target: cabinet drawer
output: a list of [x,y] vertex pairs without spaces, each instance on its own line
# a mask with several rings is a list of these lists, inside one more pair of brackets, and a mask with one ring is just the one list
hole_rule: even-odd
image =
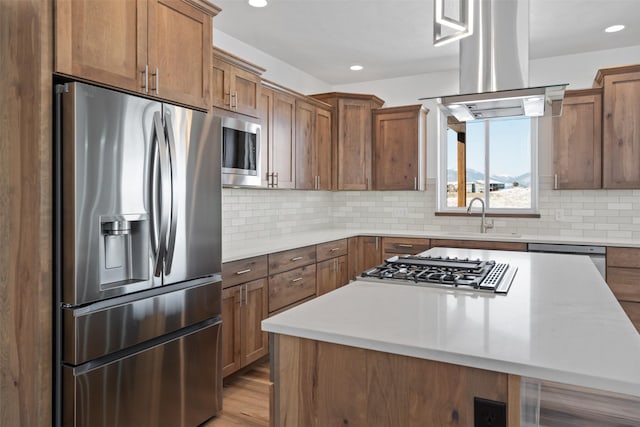
[[296,268],[315,263],[316,261],[316,249],[315,244],[311,246],[284,251],[268,255],[269,273],[271,275]]
[[312,264],[304,267],[278,274],[269,277],[269,313],[294,303],[302,299],[315,295],[316,289],[316,265]]
[[640,334],[640,303],[634,302],[620,302],[622,307]]
[[383,258],[388,258],[395,255],[407,255],[405,254],[414,255],[425,251],[430,248],[430,240],[422,238],[407,238],[385,237],[382,239],[383,251]]
[[255,257],[224,263],[223,264],[222,268],[223,278],[223,288],[225,288],[257,279],[262,278],[267,276],[267,255]]
[[606,256],[607,260],[607,266],[621,267],[640,268],[640,248],[630,248],[612,247],[608,247]]
[[485,241],[463,240],[433,239],[431,241],[431,247],[447,247],[458,248],[477,249],[496,250],[519,251],[527,251],[527,243],[507,242]]
[[607,267],[607,282],[614,294],[618,300],[640,302],[640,269],[615,267]]
[[341,239],[334,241],[318,244],[316,248],[316,253],[317,261],[320,262],[328,259],[333,258],[340,256],[346,255],[348,251],[348,239]]

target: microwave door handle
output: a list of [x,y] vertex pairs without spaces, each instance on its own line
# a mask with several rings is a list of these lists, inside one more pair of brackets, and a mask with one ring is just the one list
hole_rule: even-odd
[[167,250],[165,266],[165,274],[169,274],[171,270],[175,247],[178,213],[178,193],[179,189],[177,185],[177,155],[173,127],[170,113],[165,113],[166,134],[168,139],[169,153],[169,163],[171,175],[170,193],[171,206],[170,215],[170,224]]
[[160,162],[160,217],[160,229],[156,262],[154,270],[154,275],[158,277],[162,274],[163,268],[163,262],[166,256],[166,249],[167,235],[169,224],[169,201],[166,193],[170,183],[170,179],[169,162],[166,143],[165,136],[161,120],[160,112],[156,112],[153,119]]

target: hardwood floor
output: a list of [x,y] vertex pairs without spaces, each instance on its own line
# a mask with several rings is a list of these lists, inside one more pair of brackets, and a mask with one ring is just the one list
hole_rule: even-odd
[[203,425],[203,427],[223,427],[232,426],[255,427],[269,427],[269,361],[257,365],[249,371],[224,381],[223,390],[223,409],[221,415]]

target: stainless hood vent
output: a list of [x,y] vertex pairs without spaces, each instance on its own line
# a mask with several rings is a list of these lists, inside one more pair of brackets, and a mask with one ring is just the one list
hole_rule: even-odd
[[566,83],[539,87],[528,87],[529,15],[529,0],[468,0],[474,2],[473,34],[460,40],[460,69],[459,74],[460,94],[436,98],[439,104],[459,121],[519,116],[560,116]]

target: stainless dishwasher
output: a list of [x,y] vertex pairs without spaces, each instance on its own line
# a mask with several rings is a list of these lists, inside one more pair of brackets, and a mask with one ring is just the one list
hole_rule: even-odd
[[528,243],[528,252],[552,253],[571,254],[588,255],[602,276],[606,281],[606,248],[603,246],[579,245],[559,244],[534,243]]

